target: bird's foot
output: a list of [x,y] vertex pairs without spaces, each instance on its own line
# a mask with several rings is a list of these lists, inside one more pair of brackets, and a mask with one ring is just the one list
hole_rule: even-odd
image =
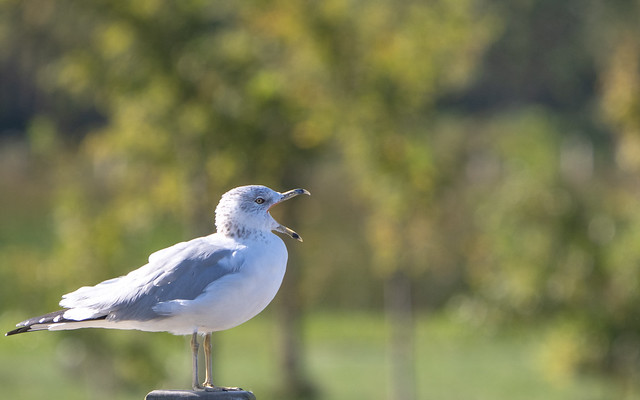
[[238,387],[227,387],[212,385],[208,384],[204,384],[201,388],[200,390],[211,391],[243,391],[243,389]]

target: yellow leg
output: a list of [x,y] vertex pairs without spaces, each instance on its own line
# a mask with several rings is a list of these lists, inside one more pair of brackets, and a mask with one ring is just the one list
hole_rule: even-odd
[[205,335],[203,345],[204,345],[205,363],[205,380],[203,384],[205,389],[215,389],[216,387],[212,381],[212,370],[213,366],[212,359],[212,351],[211,334],[210,332]]
[[[198,385],[197,389],[211,391],[238,391],[243,389],[236,387],[222,387],[214,385],[212,375],[213,364],[212,361],[212,344],[211,340],[212,336],[212,332],[205,334],[203,344],[204,348],[205,362],[205,380],[202,386]],[[194,381],[197,385],[197,374]]]
[[199,344],[197,338],[197,331],[192,334],[191,342],[192,358],[192,386],[193,390],[201,390],[204,388],[199,384],[198,369],[198,356]]

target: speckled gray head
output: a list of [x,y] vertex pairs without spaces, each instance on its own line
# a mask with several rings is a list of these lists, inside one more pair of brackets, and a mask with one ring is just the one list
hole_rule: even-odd
[[262,232],[276,230],[302,242],[301,237],[291,229],[278,223],[269,213],[270,208],[277,204],[302,194],[311,195],[306,189],[295,189],[282,193],[273,190],[267,187],[258,185],[251,185],[234,188],[223,195],[215,211],[215,224],[218,232],[234,237],[247,237]]

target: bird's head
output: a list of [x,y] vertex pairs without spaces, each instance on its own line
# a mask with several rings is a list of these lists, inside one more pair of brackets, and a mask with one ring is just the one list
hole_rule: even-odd
[[301,237],[291,229],[278,223],[269,213],[270,208],[277,204],[302,194],[311,195],[306,189],[295,189],[282,193],[273,190],[267,187],[258,185],[251,185],[234,188],[224,194],[215,210],[215,224],[218,232],[237,237],[249,235],[255,232],[276,230],[302,242]]

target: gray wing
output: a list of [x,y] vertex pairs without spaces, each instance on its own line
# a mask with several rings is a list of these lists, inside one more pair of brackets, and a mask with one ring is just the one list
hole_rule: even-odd
[[199,238],[188,242],[180,243],[155,253],[149,259],[149,263],[125,276],[109,280],[92,287],[84,287],[63,297],[60,305],[69,309],[65,314],[66,318],[77,320],[103,318],[114,321],[133,320],[143,321],[166,316],[154,310],[155,305],[174,300],[192,300],[202,294],[207,286],[224,276],[238,271],[243,261],[236,251],[220,246],[215,246],[206,238]]

